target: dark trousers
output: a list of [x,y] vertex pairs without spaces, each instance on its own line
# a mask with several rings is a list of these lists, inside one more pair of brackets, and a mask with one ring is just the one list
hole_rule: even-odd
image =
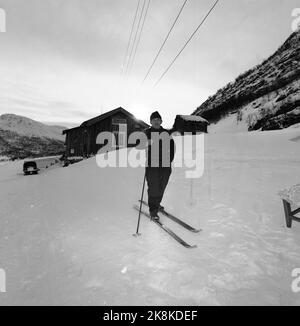
[[151,168],[146,168],[146,176],[148,187],[148,202],[150,213],[151,214],[155,214],[157,213],[164,194],[164,192],[168,183],[170,175],[171,175],[171,168],[149,167]]

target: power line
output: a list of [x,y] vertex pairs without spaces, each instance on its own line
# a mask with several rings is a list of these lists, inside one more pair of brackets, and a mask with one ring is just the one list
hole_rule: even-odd
[[152,0],[148,0],[148,3],[143,20],[142,26],[139,34],[138,40],[136,44],[135,50],[131,64],[128,74],[130,74],[131,71],[134,63],[137,51],[140,41],[144,26],[148,12],[150,4],[150,1]]
[[[143,29],[146,16],[147,12],[147,10],[146,9],[146,14],[144,15],[144,11],[145,5],[147,0],[144,0],[142,9],[140,15],[138,24],[134,40],[129,58],[129,59],[126,71],[126,73],[127,77],[130,73],[132,68],[136,53],[138,44],[139,44],[140,39],[141,35]],[[145,16],[144,17],[142,25],[140,29],[140,27],[143,16]],[[148,4],[149,6],[149,1]],[[134,50],[134,55],[133,53]]]
[[141,21],[143,14],[146,1],[147,0],[144,0],[142,9],[140,15],[137,27],[135,34],[134,39],[130,53],[129,58],[127,62],[127,64],[125,74],[126,76],[128,73],[129,65],[131,61],[132,55],[136,40],[137,36],[140,26]]
[[185,0],[180,10],[171,27],[160,48],[155,58],[147,72],[146,75],[143,80],[141,84],[143,84],[149,75],[152,69],[160,54],[163,48],[171,33],[176,23],[180,16],[182,11],[188,0]]
[[203,24],[216,6],[220,0],[217,0],[214,4],[201,22],[196,29],[191,35],[185,44],[173,60],[168,67],[161,76],[155,84],[154,87],[159,83],[169,70],[173,64],[174,64],[177,59],[181,54],[185,48],[197,32],[199,29]]
[[133,23],[132,23],[130,35],[127,46],[125,56],[123,60],[123,65],[122,72],[124,72],[124,68],[126,63],[127,58],[130,44],[131,44],[133,29],[134,31],[134,26],[135,24],[138,11],[140,5],[140,1],[142,0],[138,0],[138,1],[134,17]]

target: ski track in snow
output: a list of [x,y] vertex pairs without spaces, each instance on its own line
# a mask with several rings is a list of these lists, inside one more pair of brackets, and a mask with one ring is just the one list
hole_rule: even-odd
[[289,140],[299,136],[299,131],[291,129],[279,132],[215,135],[208,135],[205,139],[205,171],[203,177],[192,181],[184,177],[184,169],[174,168],[163,203],[168,210],[195,227],[204,230],[198,234],[193,234],[162,216],[162,221],[186,241],[197,245],[197,249],[186,249],[142,215],[140,227],[141,237],[134,237],[138,214],[131,208],[140,195],[144,169],[100,169],[93,158],[66,168],[56,168],[36,176],[21,176],[22,162],[15,162],[0,166],[0,268],[5,269],[7,277],[7,293],[0,293],[0,304],[45,305],[265,305],[300,305],[300,296],[291,291],[292,269],[300,267],[300,225],[294,222],[292,229],[286,229],[281,200],[277,194],[279,190],[295,184],[295,177],[300,173],[300,144]]

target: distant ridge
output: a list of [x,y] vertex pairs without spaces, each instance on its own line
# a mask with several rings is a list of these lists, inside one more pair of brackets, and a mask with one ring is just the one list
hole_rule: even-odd
[[13,114],[4,114],[0,116],[0,157],[3,156],[12,159],[22,159],[28,157],[33,157],[57,155],[63,154],[65,149],[64,144],[64,137],[62,134],[62,130],[67,129],[62,126],[50,126],[31,119]]
[[62,141],[65,139],[61,132],[67,127],[52,125],[54,126],[50,126],[34,120],[30,119],[26,117],[13,114],[4,114],[0,116],[0,129],[15,132],[21,135],[28,136],[44,137],[53,139],[57,139]]

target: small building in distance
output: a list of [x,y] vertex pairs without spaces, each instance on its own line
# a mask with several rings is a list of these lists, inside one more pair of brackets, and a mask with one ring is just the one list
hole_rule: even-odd
[[173,126],[172,131],[176,131],[183,135],[185,132],[189,132],[194,134],[197,133],[206,133],[208,132],[208,128],[209,122],[205,119],[199,116],[193,115],[177,115]]
[[63,132],[66,136],[66,157],[78,156],[87,157],[91,155],[95,155],[104,144],[96,144],[96,140],[99,133],[107,131],[115,135],[116,143],[116,148],[124,147],[123,144],[118,144],[119,135],[124,142],[122,134],[125,126],[127,131],[127,135],[126,145],[128,141],[128,138],[132,132],[141,131],[150,126],[141,120],[137,120],[132,114],[121,107],[117,108],[117,109],[110,111],[91,119],[87,120],[77,127],[65,130]]

